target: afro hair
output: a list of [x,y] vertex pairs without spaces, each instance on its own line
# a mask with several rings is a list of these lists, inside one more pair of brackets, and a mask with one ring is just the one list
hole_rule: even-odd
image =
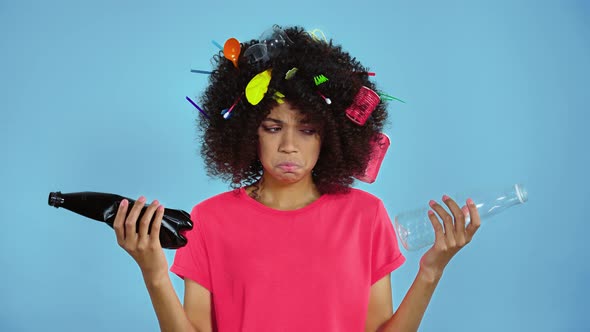
[[[258,137],[257,130],[262,121],[279,102],[273,97],[276,92],[284,95],[283,99],[310,121],[319,125],[321,141],[320,155],[312,173],[313,180],[320,193],[344,193],[349,191],[355,180],[355,176],[363,173],[371,156],[371,142],[382,129],[387,118],[386,105],[381,100],[363,126],[350,120],[346,115],[346,110],[352,103],[357,93],[364,86],[375,91],[375,86],[369,79],[368,69],[362,66],[357,60],[331,41],[319,40],[299,26],[284,29],[289,41],[283,46],[272,50],[274,54],[266,61],[253,61],[241,54],[237,61],[237,67],[220,52],[214,56],[214,68],[209,78],[209,85],[199,99],[208,117],[200,116],[197,123],[201,132],[201,155],[204,159],[207,174],[212,177],[219,177],[235,189],[244,186],[253,185],[261,179],[264,170],[257,156]],[[270,68],[271,79],[263,99],[254,106],[244,96],[246,87],[254,76]],[[233,105],[231,117],[226,119],[219,113]],[[259,42],[257,39],[241,44],[242,51]],[[295,73],[286,79],[286,73],[296,67]],[[331,99],[329,104],[323,97]]]

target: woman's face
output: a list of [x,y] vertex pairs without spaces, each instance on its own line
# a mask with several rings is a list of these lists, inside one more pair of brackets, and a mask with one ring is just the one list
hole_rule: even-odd
[[307,122],[297,109],[291,108],[290,103],[284,102],[271,110],[269,115],[262,121],[258,129],[259,143],[259,157],[264,170],[265,176],[269,175],[276,180],[282,183],[294,183],[311,176],[312,171],[319,157],[321,142],[319,128],[315,125]]

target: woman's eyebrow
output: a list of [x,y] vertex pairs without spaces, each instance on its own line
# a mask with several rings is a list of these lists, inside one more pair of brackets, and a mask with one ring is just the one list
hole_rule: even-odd
[[266,118],[261,122],[266,122],[268,121],[273,122],[279,124],[283,124],[284,122],[278,119],[270,118],[266,117],[268,118]]
[[[268,117],[264,119],[263,118],[262,122],[273,122],[281,125],[285,123],[284,121],[277,119]],[[309,124],[314,124],[308,119],[301,119],[297,122],[300,124],[308,125]]]

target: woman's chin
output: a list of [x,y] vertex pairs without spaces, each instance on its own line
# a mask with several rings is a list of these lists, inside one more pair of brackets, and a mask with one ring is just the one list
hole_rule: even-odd
[[297,176],[294,174],[287,174],[282,176],[276,179],[279,181],[285,184],[290,184],[298,182],[303,178],[299,176]]
[[273,174],[273,178],[277,181],[284,184],[289,184],[296,183],[300,181],[304,178],[304,175],[299,173],[300,172],[284,172],[277,174]]

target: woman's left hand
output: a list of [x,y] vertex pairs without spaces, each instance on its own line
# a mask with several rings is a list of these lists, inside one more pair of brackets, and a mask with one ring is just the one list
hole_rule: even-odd
[[[442,200],[449,208],[453,215],[452,216],[440,205],[431,199],[430,204],[431,207],[443,221],[444,229],[436,214],[429,210],[429,218],[432,223],[435,233],[435,242],[431,248],[424,254],[420,261],[420,271],[434,280],[438,280],[442,275],[444,269],[455,254],[462,248],[471,241],[478,228],[480,227],[480,219],[477,208],[471,199],[466,200],[467,205],[461,208],[449,197],[445,195]],[[469,225],[465,226],[465,219],[468,214],[471,220]]]

